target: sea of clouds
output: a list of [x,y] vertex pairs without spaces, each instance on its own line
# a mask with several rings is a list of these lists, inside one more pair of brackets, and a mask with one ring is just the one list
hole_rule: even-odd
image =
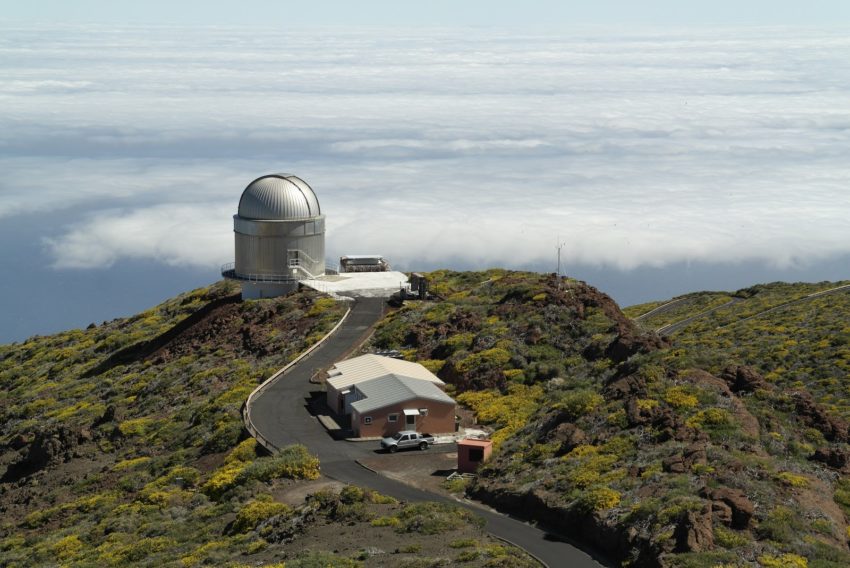
[[298,174],[315,188],[327,216],[329,257],[346,253],[382,253],[402,269],[415,262],[472,267],[554,265],[556,243],[563,242],[563,263],[629,269],[685,262],[758,262],[778,266],[797,266],[850,253],[850,36],[841,30],[772,28],[635,31],[589,28],[546,33],[487,29],[302,29],[36,26],[5,26],[0,36],[0,219],[67,215],[43,228],[38,247],[55,270],[103,268],[124,260],[153,260],[167,266],[213,267],[232,259],[232,219],[242,188],[260,174],[282,171]]

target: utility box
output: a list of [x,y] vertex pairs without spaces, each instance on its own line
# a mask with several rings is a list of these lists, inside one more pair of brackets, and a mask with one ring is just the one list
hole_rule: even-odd
[[463,439],[457,442],[458,454],[458,473],[475,473],[480,464],[488,460],[492,452],[493,441],[489,440],[467,439]]
[[410,285],[411,293],[416,294],[421,301],[427,299],[428,287],[428,280],[420,273],[412,273],[410,277]]

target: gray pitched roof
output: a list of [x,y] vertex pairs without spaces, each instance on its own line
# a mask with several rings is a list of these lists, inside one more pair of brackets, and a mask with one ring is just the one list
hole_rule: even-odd
[[402,403],[406,401],[420,398],[448,404],[455,404],[455,401],[430,381],[403,376],[390,373],[358,384],[354,387],[366,398],[353,402],[351,406],[360,413],[369,412],[394,404]]

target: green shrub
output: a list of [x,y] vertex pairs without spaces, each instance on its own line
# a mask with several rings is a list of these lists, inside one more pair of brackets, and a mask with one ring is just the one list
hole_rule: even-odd
[[442,503],[423,502],[406,505],[397,515],[401,522],[397,530],[399,532],[426,534],[439,534],[458,529],[469,522],[479,527],[484,525],[483,519],[462,508]]
[[722,525],[716,525],[713,530],[716,544],[724,548],[731,549],[743,546],[749,542],[749,539],[745,536],[733,530],[729,529]]
[[465,373],[486,368],[500,368],[506,365],[510,361],[511,357],[510,353],[504,349],[496,347],[472,354],[463,359],[457,363],[457,367],[458,371]]
[[759,522],[757,529],[758,534],[763,537],[781,543],[791,542],[799,531],[804,528],[802,523],[801,516],[796,513],[787,507],[782,506],[778,506],[769,513],[766,518]]
[[239,474],[240,479],[244,480],[253,479],[261,481],[268,481],[279,478],[298,479],[316,479],[320,476],[319,461],[315,456],[311,455],[305,447],[300,445],[293,445],[285,448],[272,457],[259,458],[246,466]]
[[552,407],[563,409],[568,415],[570,420],[575,420],[592,412],[604,402],[604,398],[595,391],[588,389],[578,389],[564,393]]

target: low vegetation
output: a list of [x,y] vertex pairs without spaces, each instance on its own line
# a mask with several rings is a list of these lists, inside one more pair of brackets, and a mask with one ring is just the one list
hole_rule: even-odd
[[0,531],[0,564],[7,566],[51,565],[57,558],[66,565],[174,564],[177,558],[185,566],[242,555],[246,546],[245,527],[264,512],[257,497],[268,487],[318,476],[318,461],[301,447],[293,447],[274,457],[259,455],[254,439],[243,440],[240,409],[248,393],[274,370],[290,360],[339,321],[345,307],[305,292],[283,299],[236,303],[237,289],[224,283],[187,293],[136,316],[0,347],[0,419],[2,439],[0,499],[4,511]]
[[[770,284],[730,293],[699,293],[636,323],[631,319],[667,302],[621,310],[610,298],[582,282],[545,275],[493,270],[482,272],[433,271],[429,276],[437,301],[409,301],[388,315],[375,332],[369,348],[394,349],[438,373],[461,403],[494,430],[495,452],[475,480],[447,484],[446,490],[478,498],[507,511],[551,524],[625,565],[679,567],[722,566],[840,567],[850,565],[848,518],[850,514],[850,402],[846,386],[850,349],[850,292],[808,297],[837,284]],[[320,464],[303,448],[291,446],[275,457],[263,455],[241,429],[240,406],[256,384],[322,336],[342,316],[343,306],[308,291],[277,300],[235,303],[234,290],[224,283],[180,296],[138,316],[0,347],[0,505],[0,565],[271,565],[285,561],[287,566],[532,566],[517,550],[494,542],[481,532],[480,520],[466,510],[440,504],[402,503],[356,487],[315,490],[307,498],[282,502],[280,495],[298,484],[316,483]],[[694,320],[667,339],[652,330],[694,316]]]
[[[438,302],[409,302],[384,322],[374,338],[377,347],[398,349],[412,360],[423,360],[454,388],[459,400],[495,429],[496,452],[466,492],[514,513],[561,523],[567,533],[583,526],[580,537],[628,565],[701,566],[734,565],[850,566],[847,536],[848,493],[840,476],[849,471],[845,353],[850,294],[822,296],[762,315],[765,311],[837,286],[831,283],[760,286],[734,293],[699,293],[635,324],[609,299],[579,281],[495,270],[482,273],[432,272],[433,289],[443,298]],[[650,330],[693,316],[701,316],[670,340],[657,337]],[[668,302],[659,302],[627,310],[633,318]]]

